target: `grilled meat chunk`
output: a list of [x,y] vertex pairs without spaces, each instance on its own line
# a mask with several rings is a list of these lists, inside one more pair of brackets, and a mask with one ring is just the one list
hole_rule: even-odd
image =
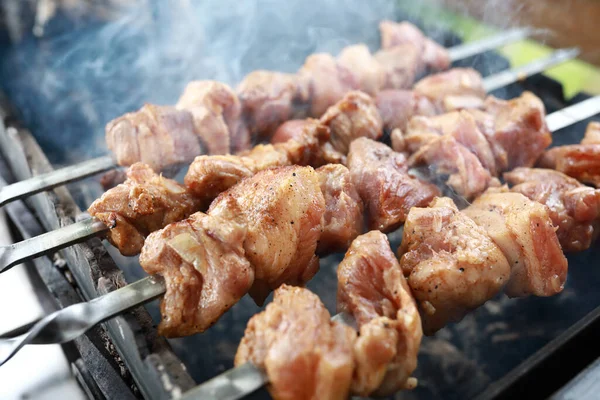
[[449,68],[451,62],[447,50],[442,46],[427,37],[415,26],[408,22],[403,22],[399,23],[390,21],[382,21],[379,26],[381,37],[381,45],[382,49],[387,49],[408,43],[413,45],[419,49],[424,65],[432,69],[441,70]]
[[598,235],[598,228],[600,228],[600,189],[594,189],[586,186],[560,172],[548,169],[518,168],[504,174],[505,181],[513,186],[510,191],[521,193],[530,199],[548,206],[553,224],[558,228],[556,233],[563,250],[572,252],[586,250]]
[[196,133],[205,145],[209,154],[229,154],[232,148],[236,151],[249,146],[249,138],[246,131],[240,128],[241,106],[237,96],[230,87],[222,83],[214,81],[193,81],[187,85],[176,106],[178,109],[188,111],[192,114]]
[[247,75],[237,88],[238,95],[242,104],[243,115],[252,137],[260,139],[269,138],[282,123],[288,120],[293,116],[295,102],[300,102],[303,96],[298,75],[262,70],[258,70]]
[[288,141],[293,140],[300,146],[292,157],[292,164],[309,165],[315,167],[331,163],[340,163],[345,162],[345,156],[333,149],[329,143],[330,133],[329,127],[323,124],[318,120],[309,118],[300,120],[291,120],[284,123],[279,127],[271,139],[273,145],[281,147],[283,143],[288,142],[285,146],[288,150],[288,154],[293,153],[294,142]]
[[519,193],[512,193],[496,189],[490,189],[478,198],[467,208],[463,212],[485,230],[492,239],[500,248],[511,266],[511,277],[504,290],[511,297],[525,296],[531,294],[538,296],[550,296],[562,291],[566,279],[568,266],[567,261],[563,253],[550,216],[550,211],[547,206],[531,200]]
[[409,158],[408,163],[411,167],[418,167],[425,166],[430,168],[434,168],[436,173],[444,175],[448,175],[447,184],[449,186],[460,195],[468,199],[472,199],[484,191],[490,186],[494,186],[498,185],[498,181],[490,175],[489,171],[485,169],[478,158],[464,146],[457,141],[454,136],[440,136],[424,146]]
[[554,169],[561,172],[582,182],[591,184],[600,188],[600,142],[599,137],[600,123],[592,122],[588,126],[584,137],[580,144],[560,146],[549,149],[542,155],[538,162],[538,167]]
[[268,305],[264,311],[253,316],[249,321],[235,357],[236,367],[249,361],[266,372],[269,382],[268,389],[274,400],[300,400],[335,399],[344,400],[348,398],[354,364],[352,350],[352,344],[356,334],[352,329],[340,323],[331,321],[329,313],[318,297],[307,289],[283,285],[275,290],[273,302]]
[[480,306],[500,292],[503,286],[509,281],[511,269],[506,258],[499,247],[490,239],[485,230],[459,211],[450,198],[439,198],[434,200],[429,208],[414,208],[409,212],[404,228],[401,246],[397,252],[400,257],[400,264],[421,311],[425,333],[429,335],[444,327],[447,323],[460,321],[468,312]]
[[334,149],[343,154],[347,154],[349,149],[350,143],[355,139],[361,137],[366,137],[372,139],[379,139],[383,134],[383,122],[380,116],[373,98],[362,92],[358,91],[353,91],[348,93],[339,101],[334,105],[328,108],[327,112],[320,118],[321,123],[330,128],[330,141]]
[[137,163],[128,168],[126,181],[106,192],[88,208],[89,214],[100,220],[110,228],[107,238],[123,255],[130,256],[139,254],[147,235],[175,221],[183,219],[199,209],[199,203],[185,188],[175,181],[158,175],[147,165],[141,163]]
[[310,98],[310,110],[309,115],[316,118],[322,116],[328,108],[340,100],[347,92],[358,89],[360,84],[352,72],[342,65],[332,56],[326,53],[318,53],[308,56],[305,63],[299,72],[302,82],[303,87],[306,87]]
[[359,336],[354,345],[354,356],[356,364],[352,385],[352,393],[362,396],[374,394],[379,396],[390,395],[399,390],[413,388],[416,380],[410,378],[417,365],[417,356],[422,336],[421,320],[414,299],[385,235],[378,231],[372,231],[355,239],[338,268],[338,311],[345,311],[355,317],[359,330]]
[[346,250],[350,244],[363,230],[364,225],[363,216],[364,206],[351,179],[350,172],[345,166],[338,164],[331,164],[320,167],[316,171],[319,176],[321,190],[324,196],[326,208],[324,215],[323,231],[320,237],[317,249],[317,254],[327,254]]
[[378,62],[384,73],[384,82],[381,88],[388,89],[407,89],[412,87],[418,76],[424,69],[422,54],[419,48],[410,43],[406,43],[397,46],[377,51],[374,56],[376,61]]
[[146,104],[138,111],[125,114],[113,120],[106,125],[106,140],[108,148],[113,152],[119,165],[128,166],[141,162],[146,164],[156,171],[160,171],[169,166],[180,165],[191,161],[196,156],[202,153],[202,146],[195,132],[193,116],[187,111],[178,110],[173,107]]
[[359,44],[346,47],[342,50],[337,59],[339,64],[353,73],[358,83],[358,89],[372,96],[377,94],[382,87],[383,89],[386,79],[386,74],[381,64],[371,54],[367,46],[363,44]]
[[249,293],[258,304],[262,304],[270,291],[284,283],[301,285],[311,279],[319,269],[319,260],[315,255],[318,240],[323,229],[322,218],[325,212],[325,201],[321,191],[317,173],[311,167],[290,166],[261,171],[252,177],[244,180],[223,193],[212,203],[208,213],[228,220],[237,221],[248,229],[244,244],[245,254],[255,271],[254,285]]
[[241,152],[236,156],[229,155],[225,156],[200,156],[196,158],[189,168],[184,180],[187,188],[192,193],[201,201],[203,207],[208,207],[217,195],[233,186],[245,178],[249,177],[262,170],[275,167],[294,164],[305,165],[309,164],[321,165],[325,157],[322,150],[323,144],[329,137],[329,130],[316,121],[307,121],[301,131],[295,132],[293,138],[281,143],[254,146],[251,151]]
[[420,95],[427,97],[432,103],[436,105],[438,112],[444,111],[447,104],[455,104],[460,101],[460,98],[467,98],[470,102],[474,98],[483,100],[486,94],[481,74],[475,70],[470,68],[453,68],[453,69],[426,77],[422,79],[414,85],[414,90]]
[[498,143],[503,152],[496,155],[496,163],[501,171],[511,170],[517,167],[532,167],[552,141],[552,137],[545,122],[545,108],[541,100],[531,92],[524,92],[521,96],[507,101],[488,96],[485,102],[485,110],[494,117],[494,129],[489,131],[488,141]]
[[211,326],[248,291],[253,282],[254,272],[244,253],[243,244],[245,236],[245,229],[235,222],[197,212],[186,219],[169,225],[162,230],[152,233],[147,239],[140,256],[140,264],[148,274],[160,274],[166,279],[167,291],[161,303],[162,320],[158,328],[160,334],[169,337],[185,336],[204,331]]
[[395,152],[384,144],[363,137],[355,140],[351,143],[348,158],[348,167],[350,171],[352,180],[364,204],[369,228],[389,232],[395,230],[403,223],[410,208],[417,206],[426,206],[435,197],[439,195],[439,191],[436,186],[412,177],[408,174],[408,169],[406,158],[403,154]]
[[384,125],[384,129],[389,132],[398,129],[404,131],[410,118],[416,115],[429,116],[437,115],[437,110],[433,104],[427,97],[420,95],[414,91],[402,90],[383,90],[376,95],[376,104]]

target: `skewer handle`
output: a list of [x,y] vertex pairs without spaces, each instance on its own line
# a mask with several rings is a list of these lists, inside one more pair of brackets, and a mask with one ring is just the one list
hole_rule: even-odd
[[86,240],[110,229],[100,221],[94,218],[90,218],[79,222],[75,223],[53,231],[12,244],[0,247],[0,273],[5,271],[13,266],[23,262],[55,251]]
[[528,37],[541,31],[529,28],[517,28],[485,38],[480,40],[459,45],[448,49],[448,53],[449,57],[452,62],[482,53],[496,48],[501,47]]
[[104,156],[60,169],[8,185],[0,189],[0,206],[19,199],[75,181],[116,167],[116,161],[110,156]]
[[489,76],[484,79],[484,87],[486,92],[490,92],[541,72],[549,68],[570,60],[576,58],[580,52],[578,48],[571,48],[565,49],[556,50],[547,57],[539,59],[525,65],[505,71]]

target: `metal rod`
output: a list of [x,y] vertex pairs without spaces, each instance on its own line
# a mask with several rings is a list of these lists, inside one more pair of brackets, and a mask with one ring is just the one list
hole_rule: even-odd
[[546,122],[550,131],[555,132],[561,129],[591,117],[600,113],[600,96],[596,96],[562,109],[551,114],[546,117]]
[[505,71],[489,76],[484,79],[484,87],[486,92],[490,92],[546,70],[552,67],[575,58],[579,55],[580,51],[576,48],[570,48],[568,49],[562,49],[554,51],[550,56],[540,59],[534,61],[525,65]]
[[75,181],[116,167],[117,165],[114,159],[110,156],[104,156],[63,168],[8,185],[0,188],[0,207],[9,202],[16,200]]
[[165,293],[166,287],[163,278],[159,276],[150,276],[87,302],[78,303],[57,311],[40,320],[26,333],[15,338],[7,339],[0,339],[0,366],[7,362],[24,346],[28,344],[54,344],[63,343],[73,340],[97,324],[137,306],[152,300]]
[[14,266],[25,261],[38,257],[83,241],[89,238],[109,230],[109,228],[100,221],[94,218],[90,218],[79,222],[75,223],[38,236],[33,237],[13,244],[0,247],[0,273],[5,271]]
[[517,28],[504,32],[473,42],[462,44],[448,49],[449,58],[452,62],[491,50],[496,48],[501,47],[528,37],[534,34],[543,31],[529,28]]

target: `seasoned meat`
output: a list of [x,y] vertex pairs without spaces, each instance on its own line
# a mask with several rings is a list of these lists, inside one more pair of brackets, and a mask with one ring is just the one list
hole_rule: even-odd
[[463,212],[480,226],[485,229],[487,233],[500,248],[511,266],[511,277],[504,291],[511,297],[523,296],[531,294],[538,296],[550,296],[562,291],[566,279],[568,266],[553,225],[548,207],[542,204],[532,201],[520,193],[507,193],[494,188],[479,197]]
[[591,184],[600,188],[600,123],[596,122],[591,122],[588,126],[584,137],[580,144],[561,146],[555,147],[545,152],[538,161],[538,167],[554,169],[561,172],[582,182]]
[[137,163],[128,168],[126,181],[106,192],[89,207],[88,212],[111,228],[106,238],[124,255],[129,256],[139,253],[148,234],[161,228],[175,221],[180,221],[199,209],[199,203],[186,189],[175,181],[154,173],[150,166],[141,163]]
[[212,203],[208,213],[226,219],[237,221],[248,229],[244,245],[246,256],[255,270],[255,280],[250,294],[258,304],[262,304],[270,291],[284,283],[301,285],[308,281],[319,269],[319,260],[315,255],[318,240],[323,229],[322,220],[325,210],[325,201],[320,187],[318,174],[310,167],[290,166],[261,171],[252,177],[244,180],[223,193]]
[[553,224],[558,228],[556,232],[563,251],[582,251],[587,249],[598,235],[598,228],[600,228],[600,189],[594,189],[586,186],[560,172],[547,169],[518,168],[504,174],[504,180],[508,183],[514,185],[510,191],[521,193],[532,200],[548,206]]
[[343,154],[347,154],[349,149],[350,144],[355,138],[364,137],[372,139],[379,139],[383,134],[383,122],[380,116],[373,98],[362,92],[358,91],[353,91],[348,93],[334,105],[328,108],[327,112],[320,119],[321,123],[330,128],[330,141],[334,149]]
[[478,158],[464,146],[457,141],[454,136],[441,136],[426,144],[409,158],[408,163],[411,167],[427,166],[434,169],[436,173],[443,175],[449,175],[446,184],[459,194],[467,199],[472,199],[484,191],[488,186],[496,186],[498,183],[482,165]]
[[311,105],[309,114],[313,117],[317,118],[323,115],[328,108],[340,100],[347,92],[358,89],[360,84],[352,72],[337,62],[335,58],[329,54],[325,53],[318,53],[308,56],[305,63],[298,73],[308,90]]
[[585,135],[581,142],[582,145],[595,144],[600,144],[600,122],[593,121],[589,123],[586,130]]
[[400,264],[421,311],[425,334],[432,334],[450,322],[460,321],[468,312],[480,306],[500,292],[509,279],[511,270],[507,260],[500,249],[488,236],[486,231],[457,209],[456,205],[448,198],[438,198],[432,202],[429,208],[414,208],[409,212],[404,228],[401,246],[397,252],[400,257]]
[[464,111],[447,113],[432,117],[415,116],[410,121],[405,134],[404,138],[409,151],[415,152],[427,143],[443,135],[453,136],[457,142],[461,144],[474,154],[479,160],[482,166],[495,176],[497,173],[495,162],[494,154],[486,136],[482,133],[476,120],[471,113]]
[[231,221],[197,212],[184,220],[170,224],[162,230],[152,233],[147,239],[140,256],[140,264],[148,274],[161,274],[166,279],[167,291],[161,302],[162,320],[158,328],[160,334],[169,337],[185,336],[205,331],[211,326],[248,291],[253,282],[254,272],[244,254],[243,244],[245,236],[245,228]]
[[317,249],[317,254],[328,254],[334,252],[345,251],[353,240],[363,231],[364,223],[363,204],[351,179],[349,170],[345,166],[338,164],[331,164],[320,167],[316,171],[319,176],[320,185],[325,201],[324,225]]
[[413,86],[419,74],[423,72],[424,68],[422,53],[419,48],[410,43],[406,43],[386,49],[382,49],[376,52],[374,57],[384,71],[384,75],[385,81],[381,88],[388,89],[407,89]]
[[[300,120],[291,120],[284,123],[278,128],[271,140],[272,144],[279,148],[285,148],[290,156],[292,164],[309,165],[315,167],[330,163],[339,163],[346,158],[342,154],[327,146],[330,138],[330,132],[329,128],[318,120],[309,118]],[[298,151],[293,151],[295,146]],[[289,142],[293,140],[296,142]]]
[[245,140],[234,136],[238,133],[241,113],[240,101],[230,87],[222,83],[214,81],[193,81],[187,85],[176,106],[178,109],[188,111],[192,114],[196,133],[205,145],[209,155],[230,153],[232,142],[236,143]]
[[330,321],[330,314],[317,296],[306,289],[283,285],[275,291],[273,302],[268,305],[264,311],[253,316],[249,321],[235,357],[236,367],[249,361],[266,372],[269,382],[268,389],[274,400],[303,400],[334,399],[344,400],[348,398],[354,365],[352,350],[352,345],[355,335],[352,329],[339,323]]
[[[521,96],[508,101],[502,100],[489,96],[485,102],[486,111],[494,116],[494,129],[489,138],[490,142],[497,142],[506,153],[507,165],[505,170],[510,170],[519,167],[532,167],[552,141],[552,137],[545,122],[545,108],[541,100],[531,92],[524,92]],[[501,160],[497,160],[497,165],[502,166]]]
[[286,141],[280,143],[254,146],[251,151],[241,152],[236,156],[229,155],[225,156],[200,156],[196,158],[189,168],[184,180],[188,190],[198,198],[204,207],[208,207],[218,194],[233,186],[242,180],[264,169],[294,164],[305,165],[320,165],[324,163],[325,156],[322,150],[324,141],[328,140],[329,134],[328,128],[321,125],[315,120],[307,121],[302,130]]
[[420,95],[414,91],[402,90],[383,90],[376,95],[376,104],[384,125],[384,129],[389,132],[397,128],[404,131],[410,118],[416,115],[431,116],[436,115],[437,111],[435,107],[427,97]]
[[[469,68],[454,68],[448,71],[435,74],[422,79],[414,85],[414,90],[419,94],[426,97],[435,104],[439,111],[443,111],[446,103],[451,104],[457,102],[459,97],[476,98],[483,99],[486,94],[481,74],[476,70]],[[447,96],[451,99],[446,100]]]
[[106,140],[108,148],[113,152],[119,165],[128,166],[141,162],[146,164],[156,171],[160,171],[166,167],[174,165],[180,165],[191,161],[196,156],[202,153],[202,147],[194,127],[194,120],[189,112],[171,107],[146,104],[139,111],[125,114],[113,120],[106,125]]
[[443,47],[427,37],[415,26],[408,22],[403,22],[399,23],[390,21],[382,21],[379,25],[381,37],[381,48],[387,49],[408,43],[412,44],[420,50],[423,61],[426,66],[433,69],[441,70],[449,68],[451,62],[447,50]]
[[272,71],[258,70],[247,75],[237,88],[238,95],[242,104],[244,118],[253,138],[268,138],[274,133],[278,126],[292,117],[294,110],[294,102],[300,100],[299,78],[295,75]]
[[353,315],[357,322],[359,330],[359,336],[354,345],[354,356],[356,364],[352,385],[352,393],[363,396],[374,394],[379,396],[390,395],[399,390],[415,387],[415,378],[410,378],[417,365],[417,356],[422,336],[421,320],[414,299],[385,235],[378,231],[372,231],[355,239],[338,268],[338,311],[343,311]]
[[358,83],[358,89],[374,97],[384,86],[386,79],[386,73],[380,63],[371,54],[367,46],[363,44],[359,44],[345,47],[339,55],[337,59],[339,64],[353,73]]
[[351,143],[348,158],[348,166],[352,179],[364,204],[369,228],[389,232],[395,230],[403,223],[410,208],[417,206],[426,206],[439,192],[436,186],[430,184],[409,176],[406,158],[403,154],[395,152],[386,145],[367,138],[358,138]]

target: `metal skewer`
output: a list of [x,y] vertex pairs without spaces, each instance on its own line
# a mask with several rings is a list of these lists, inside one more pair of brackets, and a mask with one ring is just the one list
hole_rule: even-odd
[[[0,273],[12,266],[40,255],[46,254],[85,240],[96,235],[106,232],[109,228],[97,220],[91,219],[62,228],[47,233],[9,246],[0,247]],[[548,67],[564,62],[574,57],[578,54],[577,48],[567,50],[557,50],[548,57],[515,69],[492,75],[484,79],[484,86],[490,86],[487,82],[497,82],[501,80],[506,84],[522,79],[526,76],[541,72]],[[597,102],[589,105],[588,113],[600,108]],[[569,113],[566,108],[561,113]]]
[[[116,160],[112,156],[108,155],[63,168],[6,186],[0,189],[0,207],[10,202],[75,181],[118,167]],[[497,34],[478,41],[452,47],[448,51],[451,61],[455,61],[505,45],[525,38],[539,31],[527,28],[520,28]]]

